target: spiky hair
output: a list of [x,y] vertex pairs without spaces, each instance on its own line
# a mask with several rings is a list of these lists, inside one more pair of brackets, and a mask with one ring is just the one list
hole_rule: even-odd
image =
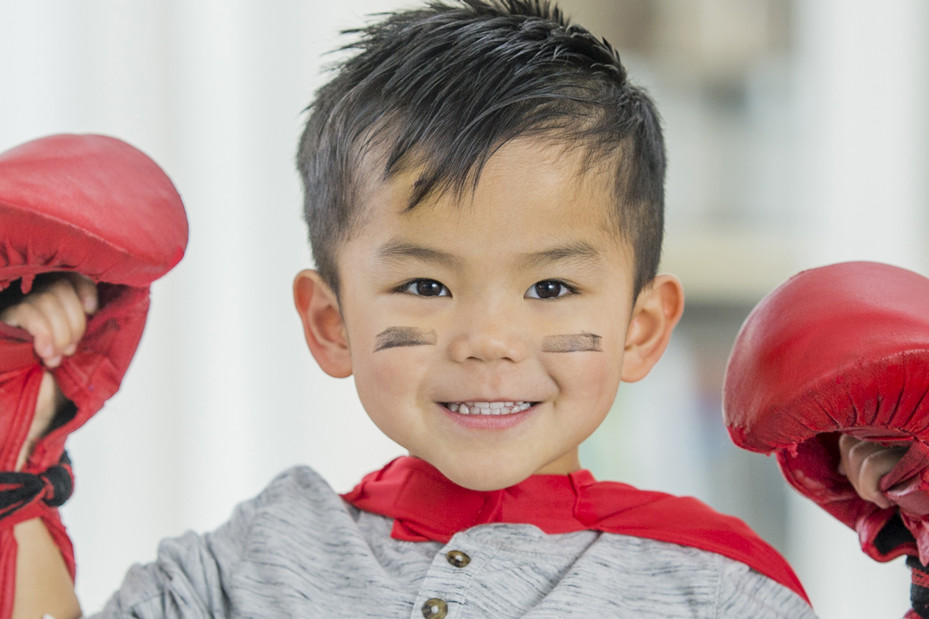
[[375,160],[379,182],[412,164],[420,173],[408,206],[413,208],[432,192],[463,191],[475,184],[486,161],[501,145],[518,137],[539,136],[583,149],[588,162],[608,162],[614,173],[615,220],[619,234],[634,250],[636,293],[655,276],[660,257],[663,229],[665,155],[659,115],[647,93],[630,83],[616,51],[604,40],[569,22],[558,8],[546,0],[459,0],[452,2],[432,1],[422,8],[383,14],[380,19],[361,29],[345,31],[355,39],[342,50],[352,54],[337,66],[334,78],[317,91],[299,147],[298,165],[305,187],[305,211],[314,258],[323,279],[338,293],[337,250],[349,237],[362,209],[358,197]]

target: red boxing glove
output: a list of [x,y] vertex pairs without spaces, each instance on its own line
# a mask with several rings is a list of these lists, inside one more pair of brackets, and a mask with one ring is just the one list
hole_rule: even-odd
[[0,619],[11,615],[15,584],[16,543],[12,533],[14,523],[40,516],[60,549],[73,579],[74,567],[73,550],[56,508],[70,492],[70,466],[64,453],[65,437],[86,422],[117,390],[141,338],[149,305],[149,285],[176,265],[185,252],[188,230],[182,199],[165,173],[148,156],[118,139],[94,135],[57,135],[30,142],[0,154],[0,291],[15,285],[27,294],[36,275],[53,272],[77,272],[98,283],[98,309],[90,318],[77,351],[51,371],[65,397],[74,404],[71,417],[37,442],[21,474],[12,474],[32,421],[44,366],[34,353],[31,337],[23,330],[0,324],[0,595]]
[[[850,262],[800,272],[761,301],[750,314],[737,337],[726,371],[723,405],[725,420],[734,443],[749,450],[776,454],[784,476],[797,489],[847,525],[857,530],[863,552],[881,562],[904,554],[918,557],[923,564],[929,563],[929,329],[929,280],[909,270],[878,263]],[[838,473],[840,433],[890,445],[908,446],[908,450],[893,470],[881,480],[881,489],[895,507],[884,509],[860,498],[848,480]]]

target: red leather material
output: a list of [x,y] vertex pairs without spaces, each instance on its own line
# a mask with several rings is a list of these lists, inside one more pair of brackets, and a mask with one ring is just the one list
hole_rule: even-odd
[[[98,284],[98,310],[90,317],[78,350],[51,371],[64,395],[76,406],[75,416],[37,441],[23,471],[38,474],[57,464],[63,455],[67,436],[86,422],[117,391],[142,336],[149,306],[149,285],[176,265],[186,249],[188,229],[183,203],[169,178],[149,157],[126,143],[110,137],[93,135],[61,135],[42,138],[0,154],[0,290],[16,284],[28,293],[37,274],[66,271],[81,273]],[[42,375],[45,369],[34,352],[30,336],[23,330],[0,324],[0,471],[12,471],[32,421]],[[61,551],[73,579],[75,569],[73,549],[57,510],[47,504],[42,496],[0,521],[0,619],[11,615],[15,580],[16,545],[11,531],[14,523],[40,516]]]
[[[927,445],[929,430],[929,279],[906,269],[878,263],[850,262],[800,272],[761,301],[747,318],[737,338],[727,368],[723,398],[724,418],[734,443],[744,448],[764,453],[775,453],[784,475],[792,485],[844,523],[858,531],[863,550],[875,560],[886,561],[903,554],[918,554],[925,564],[929,558]],[[883,491],[895,506],[885,510],[860,498],[846,478],[838,473],[838,435],[848,433],[862,439],[909,446],[907,454],[883,481]],[[898,512],[913,539],[888,546],[877,538]]]
[[56,135],[35,140],[0,154],[0,289],[5,288],[12,280],[23,278],[28,290],[33,274],[54,271],[77,271],[94,280],[136,286],[146,286],[172,268],[183,257],[188,235],[187,219],[181,199],[167,175],[144,153],[117,139],[98,135]]

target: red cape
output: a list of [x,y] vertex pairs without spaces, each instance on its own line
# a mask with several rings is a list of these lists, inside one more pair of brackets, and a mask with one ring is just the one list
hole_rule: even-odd
[[548,534],[593,530],[663,541],[713,552],[745,564],[795,592],[810,603],[799,580],[784,558],[739,519],[721,514],[696,499],[640,490],[622,483],[596,481],[588,470],[582,470],[566,475],[535,475],[512,487],[494,491],[473,491],[454,484],[427,462],[414,457],[400,457],[380,470],[369,474],[351,491],[341,496],[357,508],[395,519],[391,537],[409,541],[436,541],[447,543],[455,533],[477,525],[491,523],[521,523],[535,525]]

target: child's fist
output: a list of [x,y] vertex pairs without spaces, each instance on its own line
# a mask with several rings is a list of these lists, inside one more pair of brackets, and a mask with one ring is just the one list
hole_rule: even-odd
[[[63,357],[74,353],[87,325],[87,315],[96,311],[98,301],[96,288],[91,280],[76,274],[53,274],[37,280],[36,285],[30,293],[11,301],[7,298],[7,307],[0,312],[0,321],[28,332],[33,338],[35,351],[47,368],[58,367]],[[65,400],[52,375],[46,371],[43,376],[35,411],[26,441],[17,458],[15,470],[21,470],[36,443],[48,430]]]
[[35,351],[46,367],[53,368],[59,366],[63,357],[74,353],[86,328],[87,316],[95,311],[98,303],[96,285],[87,278],[77,274],[53,274],[36,280],[36,284],[31,292],[0,312],[0,321],[26,331],[33,337]]
[[880,479],[892,469],[907,451],[907,447],[887,447],[875,442],[863,441],[848,435],[841,435],[839,442],[840,456],[839,473],[845,475],[861,498],[877,505],[882,508],[887,508],[892,505],[879,490]]

